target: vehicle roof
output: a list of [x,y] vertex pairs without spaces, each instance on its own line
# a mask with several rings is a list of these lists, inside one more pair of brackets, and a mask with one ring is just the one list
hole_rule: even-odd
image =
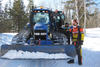
[[32,11],[38,10],[41,11],[51,11],[48,9],[32,9]]

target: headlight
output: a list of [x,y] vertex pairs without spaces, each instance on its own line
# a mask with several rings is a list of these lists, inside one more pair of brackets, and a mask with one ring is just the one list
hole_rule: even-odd
[[46,35],[46,33],[41,33],[41,35]]
[[46,35],[46,33],[34,33],[34,35]]
[[34,35],[40,35],[40,33],[34,33]]

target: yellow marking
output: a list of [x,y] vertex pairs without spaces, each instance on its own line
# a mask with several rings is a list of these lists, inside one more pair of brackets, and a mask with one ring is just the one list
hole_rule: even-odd
[[82,42],[84,39],[84,34],[82,32],[81,37]]
[[82,57],[82,47],[80,50],[80,54]]

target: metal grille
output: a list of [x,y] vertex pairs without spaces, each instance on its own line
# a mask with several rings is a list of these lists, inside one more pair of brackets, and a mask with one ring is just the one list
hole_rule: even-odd
[[[44,30],[35,30],[34,32],[35,38],[35,40],[46,40],[46,31]],[[44,34],[43,35],[43,33],[44,33]]]

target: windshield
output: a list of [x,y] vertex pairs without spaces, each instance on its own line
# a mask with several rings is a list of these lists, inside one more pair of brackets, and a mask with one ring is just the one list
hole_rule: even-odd
[[49,20],[49,14],[47,13],[39,12],[34,14],[34,18],[33,19],[35,23],[41,22],[42,23],[48,24]]

